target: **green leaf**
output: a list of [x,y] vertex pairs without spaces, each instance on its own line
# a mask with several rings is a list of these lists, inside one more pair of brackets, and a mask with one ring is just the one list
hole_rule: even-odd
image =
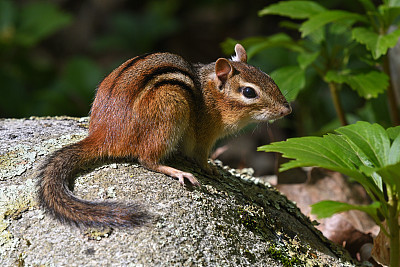
[[359,169],[360,171],[373,179],[374,184],[380,189],[380,192],[383,192],[383,181],[381,176],[376,172],[377,168],[371,167],[369,167],[373,165],[365,166],[367,165],[363,165],[359,167]]
[[386,130],[390,138],[391,139],[393,140],[397,138],[400,133],[400,126],[395,126],[397,127],[391,127],[387,129]]
[[295,22],[286,20],[281,20],[283,21],[279,21],[279,27],[297,31],[299,29],[300,25],[300,24]]
[[332,201],[326,200],[328,201],[322,201],[311,205],[311,213],[317,215],[317,219],[326,218],[332,216],[333,214],[347,211],[352,210],[359,210],[367,213],[372,217],[377,218],[377,210],[380,208],[381,204],[380,202],[374,202],[369,205],[353,205],[346,203],[336,201]]
[[358,93],[362,97],[368,99],[377,97],[379,94],[384,92],[387,88],[389,84],[389,78],[385,73],[376,71],[371,71],[367,73],[355,74],[351,74],[347,72],[350,70],[345,70],[340,73],[333,71],[328,71],[324,79],[328,82],[345,83]]
[[[397,163],[391,165],[387,165],[383,167],[379,168],[372,168],[364,166],[361,166],[360,170],[367,175],[372,176],[378,176],[381,180],[382,181],[388,185],[392,186],[395,185],[395,186],[399,191],[400,189],[400,163],[398,160],[397,156],[392,160],[397,160]],[[398,149],[396,153],[399,153]]]
[[371,30],[363,27],[357,27],[352,30],[352,37],[358,42],[365,45],[367,49],[371,51],[374,59],[378,59],[381,56],[386,54],[388,49],[395,46],[400,36],[400,28],[388,34],[381,34],[379,35]]
[[20,23],[17,29],[16,41],[20,44],[24,46],[32,46],[43,39],[69,24],[72,20],[72,17],[58,9],[55,4],[53,4],[50,2],[33,2],[23,7],[19,15]]
[[398,191],[399,190],[400,192],[400,162],[397,162],[396,164],[385,166],[381,168],[376,170],[376,174],[377,173],[381,176],[383,181],[387,184],[392,185],[392,186],[395,185]]
[[358,182],[379,198],[383,200],[382,185],[382,178],[378,171],[382,167],[387,166],[390,153],[390,140],[386,131],[379,124],[372,124],[365,122],[358,122],[355,124],[336,129],[337,134],[328,134],[321,137],[311,137],[293,138],[283,142],[279,142],[257,148],[258,150],[283,153],[283,157],[294,159],[282,165],[280,171],[286,170],[297,167],[312,166],[316,166],[340,172],[354,178]]
[[311,33],[329,23],[334,22],[345,20],[351,20],[356,21],[367,22],[366,18],[363,16],[352,12],[336,10],[330,11],[324,11],[310,17],[307,21],[303,23],[299,30],[302,32],[302,37],[305,37]]
[[324,7],[312,1],[282,1],[264,8],[258,14],[259,16],[270,15],[279,15],[289,17],[293,19],[305,19],[315,14],[317,14],[326,10]]
[[[400,162],[400,134],[398,134],[398,135],[394,140],[390,148],[389,154],[387,162],[388,165],[396,164]],[[399,175],[400,177],[400,173],[399,171]],[[400,128],[400,126],[397,127]]]
[[400,169],[399,148],[399,144],[396,144],[394,148],[396,154],[390,155],[394,157],[390,158],[390,160],[394,162],[393,164],[384,166],[385,167],[377,168],[373,168],[365,166],[361,166],[360,169],[362,172],[369,176],[375,176],[380,178],[382,183],[382,181],[388,185],[392,186],[395,185],[396,189],[400,191]]
[[371,12],[375,12],[376,10],[375,6],[371,0],[359,0],[364,7],[365,10]]
[[348,144],[353,147],[354,150],[358,155],[363,164],[370,167],[381,167],[387,165],[388,161],[390,146],[390,140],[388,135],[386,131],[383,127],[378,124],[371,124],[367,122],[360,121],[354,124],[339,128],[335,131],[341,134],[345,137]]
[[305,53],[300,53],[297,58],[297,62],[299,63],[300,68],[304,70],[317,59],[320,53],[318,51],[314,53],[310,53],[304,52]]
[[389,22],[386,24],[395,25],[399,25],[398,23],[400,19],[400,6],[396,6],[398,7],[392,7],[388,8],[387,13],[384,15],[388,18],[385,19]]
[[[354,162],[359,162],[358,158],[348,149],[340,136],[331,134],[329,134],[322,137],[313,137],[291,138],[286,141],[273,143],[269,145],[263,146],[258,148],[258,151],[277,152],[283,153],[283,157],[295,159],[282,165],[280,170],[283,171],[294,167],[317,166],[342,172],[350,176],[362,179],[363,175],[357,172]],[[347,150],[347,154],[343,152]]]
[[302,69],[297,66],[287,66],[276,70],[269,74],[276,83],[281,90],[283,94],[289,102],[295,100],[300,90],[304,88],[306,83],[305,73],[303,69]]

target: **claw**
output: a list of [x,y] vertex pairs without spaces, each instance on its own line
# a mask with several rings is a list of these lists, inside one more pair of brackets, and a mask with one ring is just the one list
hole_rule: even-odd
[[195,177],[190,173],[182,172],[178,174],[177,174],[179,182],[183,187],[185,184],[184,179],[185,181],[185,178],[189,180],[190,183],[194,186],[199,186],[200,184]]
[[160,172],[170,176],[178,179],[179,183],[183,186],[185,185],[185,178],[194,186],[199,186],[200,184],[197,180],[193,174],[185,172],[179,170],[168,166],[161,165],[156,168],[155,169]]

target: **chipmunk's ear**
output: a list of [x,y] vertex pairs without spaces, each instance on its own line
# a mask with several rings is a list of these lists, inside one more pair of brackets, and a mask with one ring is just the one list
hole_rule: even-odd
[[235,61],[240,62],[247,63],[247,54],[244,48],[241,44],[237,44],[236,43],[235,48],[236,55],[232,57],[232,60]]
[[233,69],[230,62],[226,59],[224,58],[220,58],[216,61],[215,66],[215,71],[216,75],[218,78],[222,83],[222,84],[226,84],[225,83],[229,77],[229,76],[233,71]]

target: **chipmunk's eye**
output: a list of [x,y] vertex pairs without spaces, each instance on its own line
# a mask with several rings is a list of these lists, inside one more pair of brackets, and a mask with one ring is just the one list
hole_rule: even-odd
[[244,87],[240,88],[241,93],[247,98],[253,98],[257,97],[257,93],[256,92],[253,88],[249,87]]

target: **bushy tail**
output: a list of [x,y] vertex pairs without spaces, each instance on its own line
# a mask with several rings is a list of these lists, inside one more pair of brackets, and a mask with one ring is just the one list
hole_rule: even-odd
[[40,206],[62,222],[71,223],[80,226],[116,226],[120,227],[131,226],[139,224],[143,221],[144,214],[138,210],[138,207],[112,202],[94,202],[78,199],[73,195],[68,186],[79,169],[84,165],[95,159],[92,155],[94,154],[92,145],[85,139],[75,144],[69,145],[55,152],[51,155],[43,166],[39,176],[38,187],[39,187],[38,194]]

